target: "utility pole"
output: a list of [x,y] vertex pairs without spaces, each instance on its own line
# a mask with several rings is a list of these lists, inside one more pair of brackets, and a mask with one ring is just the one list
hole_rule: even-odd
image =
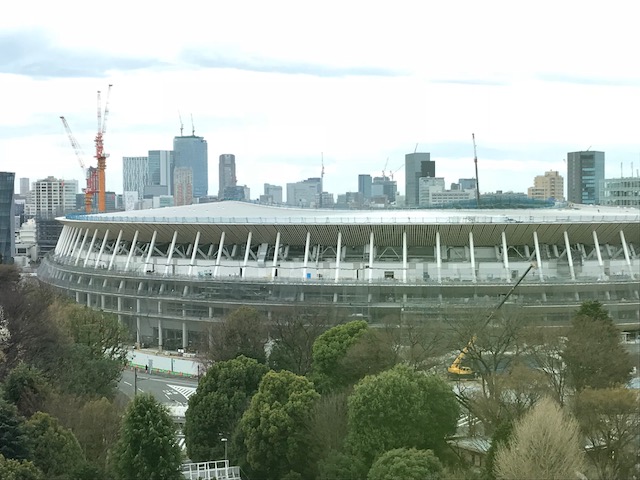
[[137,367],[134,367],[134,398],[137,394]]

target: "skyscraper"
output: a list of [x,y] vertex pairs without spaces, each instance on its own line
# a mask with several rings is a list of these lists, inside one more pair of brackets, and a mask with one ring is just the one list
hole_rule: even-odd
[[19,184],[20,190],[19,189],[20,193],[21,196],[25,196],[29,193],[30,189],[30,183],[29,178],[23,177],[24,178],[20,178],[20,186]]
[[14,205],[15,173],[11,172],[0,172],[0,264],[6,264],[13,263],[14,248],[15,242],[15,232]]
[[173,189],[173,152],[165,150],[152,150],[148,152],[148,185],[159,186],[167,186],[167,193],[172,195]]
[[567,176],[568,180],[567,191],[567,199],[569,203],[586,204],[599,204],[599,185],[601,180],[604,180],[605,160],[605,153],[597,151],[581,151],[577,152],[570,152],[567,156]]
[[148,157],[123,157],[123,192],[138,192],[138,199],[142,199],[144,196],[144,188],[148,183],[149,170],[148,165],[149,161]]
[[185,167],[179,167],[174,169],[174,205],[178,206],[185,205],[191,205],[193,201],[193,172],[191,168]]
[[202,137],[193,135],[189,136],[180,136],[174,137],[173,147],[174,157],[174,168],[187,167],[192,169],[193,175],[193,194],[194,198],[204,197],[208,195],[208,150],[206,140]]
[[235,155],[231,154],[223,154],[219,156],[219,185],[218,198],[221,200],[225,198],[225,189],[229,187],[233,187],[237,186]]
[[372,178],[371,175],[365,174],[359,174],[358,177],[358,191],[362,196],[363,200],[369,200],[371,197]]
[[76,195],[78,192],[78,184],[77,180],[68,180],[60,179],[50,176],[44,179],[36,181],[33,188],[28,206],[30,215],[49,217],[58,216],[76,209]]
[[426,152],[416,152],[405,155],[405,200],[407,206],[419,206],[419,179],[427,177],[435,177],[435,161],[430,161],[430,153]]
[[282,204],[282,195],[283,191],[282,186],[273,185],[266,183],[264,185],[264,196],[265,198],[263,203],[276,204]]

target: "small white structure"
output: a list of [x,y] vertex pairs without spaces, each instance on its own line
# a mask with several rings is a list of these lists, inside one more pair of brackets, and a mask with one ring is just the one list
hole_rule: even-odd
[[216,461],[194,463],[187,463],[182,465],[182,469],[181,471],[185,478],[191,480],[241,480],[240,470],[239,466],[229,466],[228,460],[222,460]]

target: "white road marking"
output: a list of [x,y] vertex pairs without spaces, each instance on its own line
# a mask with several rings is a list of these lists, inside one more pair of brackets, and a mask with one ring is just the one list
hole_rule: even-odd
[[187,399],[189,399],[191,395],[195,394],[196,388],[197,387],[191,387],[175,385],[166,385],[169,387],[173,389]]
[[124,381],[125,384],[129,386],[132,386],[132,384],[126,381]]

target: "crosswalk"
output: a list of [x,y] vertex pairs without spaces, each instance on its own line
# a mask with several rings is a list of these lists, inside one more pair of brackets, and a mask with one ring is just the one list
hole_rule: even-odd
[[187,399],[188,399],[195,393],[196,389],[195,387],[182,386],[176,385],[166,385],[170,388],[174,390],[185,397]]
[[181,450],[186,451],[186,443],[185,438],[183,434],[178,434],[177,437],[177,443]]

